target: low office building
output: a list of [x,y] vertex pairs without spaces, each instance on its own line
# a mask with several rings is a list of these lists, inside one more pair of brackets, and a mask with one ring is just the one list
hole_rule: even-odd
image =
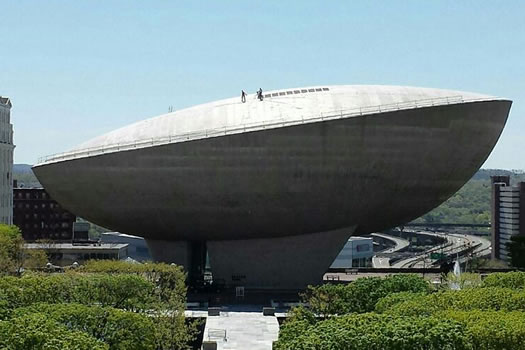
[[492,226],[492,258],[509,262],[510,258],[507,246],[513,236],[525,236],[525,182],[521,182],[514,186],[510,185],[510,176],[492,176],[492,216],[491,220]]
[[145,261],[152,260],[149,251],[148,247],[144,238],[136,236],[125,234],[117,232],[106,232],[101,234],[101,243],[113,243],[128,244],[128,256],[133,259],[137,261]]
[[15,146],[13,144],[13,127],[10,121],[10,113],[12,106],[12,104],[9,98],[0,96],[0,180],[0,222],[6,224],[13,224],[13,192],[12,179],[13,157],[13,151]]
[[73,224],[76,220],[76,216],[63,208],[54,200],[49,195],[44,188],[17,188],[15,187],[13,191],[14,196],[13,211],[13,224],[19,227],[25,240],[30,242],[42,239],[57,241],[71,241],[73,237]]
[[353,236],[349,239],[331,266],[331,268],[347,268],[370,267],[372,266],[372,258],[374,254],[373,247],[373,238]]
[[86,244],[58,243],[28,243],[24,246],[29,249],[41,249],[46,252],[51,263],[60,266],[72,265],[75,262],[81,264],[90,259],[105,260],[122,260],[127,258],[127,244],[106,244],[94,243]]

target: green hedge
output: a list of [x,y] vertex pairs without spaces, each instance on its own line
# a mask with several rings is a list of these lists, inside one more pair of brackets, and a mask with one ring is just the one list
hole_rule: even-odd
[[[407,301],[400,297],[397,304],[392,296],[389,301],[377,303],[385,306],[381,311],[390,314],[410,316],[418,316],[425,315],[429,316],[441,311],[447,310],[468,311],[473,310],[496,311],[500,310],[509,311],[525,311],[525,292],[504,288],[486,287],[488,288],[475,288],[456,291],[451,290],[425,295],[409,297]],[[386,307],[386,303],[390,303],[390,308]]]
[[500,350],[504,349],[511,350],[525,350],[525,313],[520,311],[507,312],[505,311],[447,311],[438,313],[435,317],[445,318],[457,321],[465,325],[472,336],[472,341],[473,349],[480,350]]
[[0,349],[12,350],[109,350],[108,345],[83,332],[69,329],[43,314],[37,313],[13,318],[8,321],[0,321]]
[[427,281],[416,275],[406,274],[408,275],[398,275],[388,276],[384,278],[375,277],[367,278],[361,278],[351,283],[344,285],[327,284],[316,287],[309,287],[303,297],[303,301],[308,304],[314,313],[321,316],[343,314],[354,312],[361,313],[370,312],[374,310],[376,304],[380,299],[393,293],[404,292],[412,292],[425,294],[431,291],[431,287]]
[[156,263],[133,264],[120,260],[90,260],[79,270],[83,272],[109,274],[133,274],[144,278],[155,285],[157,297],[162,301],[167,301],[176,299],[185,303],[186,297],[186,284],[185,286],[186,275],[181,267],[174,264]]
[[0,278],[0,308],[5,307],[12,310],[16,308],[30,305],[34,303],[70,303],[93,304],[135,311],[147,309],[153,301],[155,286],[150,282],[139,276],[123,274],[119,275],[66,273],[49,275],[43,274],[30,274],[19,277],[6,276]]
[[515,271],[517,272],[497,273],[493,273],[486,276],[482,283],[482,287],[497,287],[517,289],[521,289],[525,288],[525,272]]
[[149,350],[154,348],[154,324],[150,317],[143,314],[128,312],[108,307],[90,306],[78,304],[34,304],[30,306],[14,310],[13,317],[23,317],[36,313],[45,314],[47,318],[54,320],[71,330],[82,331],[97,339],[102,341],[109,345],[109,349],[114,350]]
[[416,318],[399,316],[372,314],[350,314],[325,320],[312,325],[305,321],[285,322],[281,328],[278,341],[274,345],[274,349],[279,350],[380,350],[388,349],[405,350],[421,349],[430,350],[456,350],[471,349],[471,337],[465,326],[459,322],[448,319],[441,319],[430,317],[420,317]]

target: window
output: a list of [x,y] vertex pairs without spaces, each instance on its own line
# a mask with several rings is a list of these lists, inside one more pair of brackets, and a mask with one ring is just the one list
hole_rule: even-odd
[[322,89],[320,88],[316,88],[315,91],[322,91]]
[[272,97],[273,95],[274,97],[279,95],[277,94],[279,93],[272,93]]
[[357,245],[356,249],[358,252],[362,252],[369,251],[369,245],[363,244],[359,245]]
[[286,94],[288,95],[292,95],[293,93],[293,91],[287,91]]
[[315,89],[308,89],[309,92],[315,92]]
[[329,88],[322,88],[323,91],[329,91]]
[[283,92],[280,92],[279,95],[281,96],[283,96],[287,93]]
[[305,89],[302,89],[301,92],[302,93],[306,93],[309,92]]
[[301,92],[298,90],[294,90],[294,92],[293,90],[294,94],[298,94]]

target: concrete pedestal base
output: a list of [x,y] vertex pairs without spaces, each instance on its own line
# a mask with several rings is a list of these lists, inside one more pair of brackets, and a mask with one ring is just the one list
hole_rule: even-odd
[[300,289],[310,284],[320,284],[323,276],[355,229],[354,227],[337,230],[312,234],[263,239],[235,240],[207,241],[207,247],[214,281],[221,280],[228,286],[243,286],[251,288]]
[[152,240],[146,239],[146,242],[152,257],[156,262],[174,263],[183,267],[188,271],[191,264],[191,243],[188,241],[176,241],[156,240]]

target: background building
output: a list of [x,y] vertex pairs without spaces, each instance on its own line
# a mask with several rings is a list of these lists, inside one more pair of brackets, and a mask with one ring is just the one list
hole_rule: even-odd
[[350,238],[345,245],[331,266],[331,268],[372,267],[372,258],[374,254],[373,247],[373,238],[355,236]]
[[13,153],[14,148],[13,141],[13,128],[10,122],[10,112],[12,105],[9,98],[0,96],[0,179],[0,222],[7,224],[13,224],[13,190],[12,181]]
[[525,236],[525,182],[521,182],[514,186],[510,186],[510,176],[492,176],[492,216],[491,220],[492,224],[492,258],[510,262],[510,257],[508,254],[507,243],[509,243],[512,236],[518,235]]
[[106,244],[112,243],[114,244],[119,243],[128,245],[127,253],[129,257],[135,260],[139,261],[143,261],[152,260],[149,251],[148,247],[144,238],[136,236],[121,233],[117,232],[106,232],[101,234],[101,238],[100,239],[101,243]]
[[47,254],[51,263],[61,266],[71,265],[72,263],[76,262],[81,264],[90,259],[104,260],[123,260],[127,258],[127,244],[111,244],[89,243],[82,244],[64,243],[29,243],[24,246],[28,249],[43,249]]
[[44,188],[18,188],[14,187],[13,224],[17,226],[21,229],[23,237],[26,241],[33,241],[41,239],[49,239],[57,241],[72,241],[73,224],[76,220],[76,216],[63,208],[54,200],[48,194]]

